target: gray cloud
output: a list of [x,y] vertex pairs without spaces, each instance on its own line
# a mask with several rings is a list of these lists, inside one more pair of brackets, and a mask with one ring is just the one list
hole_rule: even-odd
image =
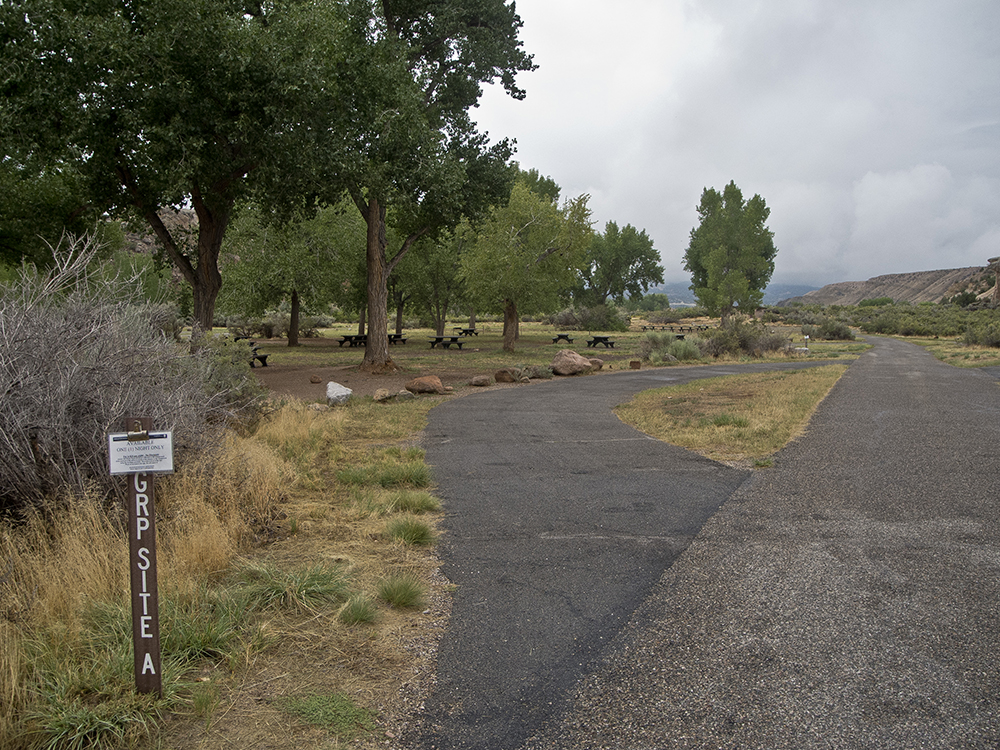
[[541,67],[520,80],[529,93],[525,102],[514,102],[488,90],[476,119],[495,137],[516,137],[521,164],[552,176],[569,196],[588,192],[598,227],[609,219],[646,229],[660,250],[668,279],[683,280],[682,258],[702,189],[735,180],[747,196],[760,193],[773,211],[769,223],[779,249],[775,279],[820,284],[890,273],[982,264],[1000,250],[1000,5],[993,0],[775,0],[761,4],[735,0],[661,1],[653,0],[518,0],[526,46]]

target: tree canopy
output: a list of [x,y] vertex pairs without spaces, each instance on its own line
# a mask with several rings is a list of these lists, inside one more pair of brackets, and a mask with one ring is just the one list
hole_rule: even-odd
[[[474,219],[508,193],[514,173],[508,162],[513,150],[506,139],[490,146],[486,135],[478,133],[467,112],[478,102],[484,83],[499,81],[510,95],[520,99],[525,94],[516,84],[516,73],[535,68],[518,39],[521,22],[513,7],[502,0],[353,0],[351,29],[364,60],[395,72],[391,87],[358,86],[347,92],[349,106],[358,113],[355,155],[342,172],[353,200],[368,226],[367,249],[369,330],[363,367],[372,371],[393,369],[386,332],[389,276],[417,240],[443,228],[456,226],[463,215]],[[402,240],[398,247],[388,245],[386,222],[390,204],[392,219]]]
[[764,291],[772,275],[777,251],[773,242],[773,234],[765,225],[771,211],[759,194],[745,202],[741,190],[731,181],[721,194],[713,188],[704,189],[698,209],[700,224],[691,231],[689,246],[685,254],[685,268],[693,274],[691,287],[699,303],[711,314],[719,314],[726,322],[736,307],[745,312],[751,312],[761,305]]
[[463,275],[478,310],[501,312],[504,316],[504,350],[513,351],[519,314],[550,309],[557,303],[560,294],[571,288],[585,257],[592,233],[587,195],[563,203],[562,207],[532,191],[524,181],[514,184],[508,205],[494,208],[479,230],[474,247],[466,250],[462,256]]
[[[71,164],[96,212],[133,216],[148,223],[193,290],[196,322],[211,327],[215,303],[222,282],[218,267],[219,250],[237,200],[256,196],[273,209],[304,204],[317,190],[318,174],[331,174],[347,152],[343,135],[351,115],[341,99],[345,82],[355,87],[362,72],[351,68],[343,3],[292,2],[263,5],[255,0],[15,0],[0,5],[0,35],[5,63],[0,74],[0,137],[5,155],[22,154],[45,165]],[[190,248],[176,238],[162,218],[166,209],[192,206],[199,219],[198,241]],[[344,70],[351,70],[352,81],[344,82]]]
[[586,262],[580,273],[583,289],[579,297],[587,304],[606,304],[609,298],[618,303],[622,302],[626,295],[633,297],[641,296],[652,284],[663,283],[663,269],[659,263],[660,258],[645,230],[640,231],[628,224],[621,230],[614,221],[608,221],[604,233],[596,233],[588,250]]

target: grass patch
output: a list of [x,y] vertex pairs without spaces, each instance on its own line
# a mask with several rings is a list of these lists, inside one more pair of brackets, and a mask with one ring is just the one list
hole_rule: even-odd
[[377,591],[379,598],[394,607],[413,608],[422,606],[425,598],[425,588],[419,578],[411,574],[402,573],[389,576],[378,582]]
[[766,460],[802,432],[816,407],[846,370],[846,365],[831,365],[791,371],[728,376],[694,381],[690,383],[641,393],[630,402],[615,409],[619,418],[643,432],[663,441],[692,450],[715,460],[733,462]]
[[901,339],[923,347],[940,360],[948,364],[958,367],[970,368],[1000,365],[1000,349],[992,347],[979,346],[965,344],[961,338],[914,338],[908,337]]
[[342,567],[319,564],[298,570],[284,571],[273,565],[258,563],[249,563],[239,570],[238,575],[241,584],[239,590],[247,611],[261,611],[298,608],[309,610],[342,602],[349,596],[350,581]]
[[376,604],[370,596],[362,593],[351,596],[344,604],[338,613],[338,619],[343,625],[351,626],[371,623],[375,621],[378,611]]
[[334,735],[341,741],[349,741],[375,730],[374,716],[372,712],[354,703],[349,697],[339,694],[329,694],[298,697],[287,697],[280,700],[279,705],[282,710],[308,724],[322,728]]
[[429,524],[416,518],[406,516],[393,519],[386,525],[385,533],[390,539],[410,545],[423,546],[433,544],[435,540],[435,535]]

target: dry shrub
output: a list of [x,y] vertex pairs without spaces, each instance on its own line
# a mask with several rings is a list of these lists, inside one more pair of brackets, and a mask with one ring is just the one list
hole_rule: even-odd
[[167,338],[157,326],[157,309],[141,299],[130,279],[101,277],[93,271],[96,247],[82,239],[55,254],[56,268],[44,275],[25,267],[16,282],[0,286],[0,456],[0,509],[22,512],[69,488],[79,494],[87,484],[99,484],[110,497],[115,486],[107,470],[107,433],[121,430],[126,416],[150,416],[157,430],[172,430],[178,455],[200,452],[227,423],[254,416],[263,389],[248,369],[249,350],[210,343],[194,354]]
[[179,580],[210,574],[225,569],[234,555],[242,548],[254,545],[267,538],[267,530],[274,518],[291,474],[282,460],[267,446],[256,440],[229,434],[221,447],[191,459],[172,476],[160,480],[157,491],[157,504],[163,519],[158,529],[161,538],[162,566]]

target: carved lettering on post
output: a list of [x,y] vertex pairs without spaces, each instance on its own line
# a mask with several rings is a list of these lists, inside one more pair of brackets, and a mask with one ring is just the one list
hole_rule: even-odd
[[[131,599],[133,618],[133,637],[136,690],[141,693],[156,693],[162,696],[156,555],[155,509],[154,494],[154,474],[129,474],[129,488],[128,503]],[[129,427],[139,421],[146,432],[151,428],[150,419],[128,419]]]

